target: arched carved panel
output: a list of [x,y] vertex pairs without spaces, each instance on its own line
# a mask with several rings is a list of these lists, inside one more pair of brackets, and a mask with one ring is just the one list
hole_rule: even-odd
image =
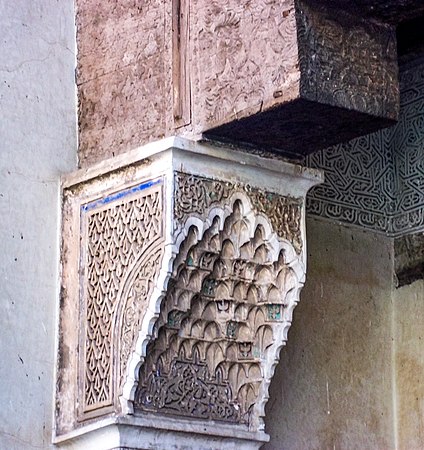
[[278,237],[290,241],[298,254],[303,249],[301,221],[302,207],[301,199],[280,195],[253,187],[248,184],[218,180],[177,172],[175,178],[175,209],[174,214],[177,221],[182,225],[189,216],[204,219],[211,208],[216,207],[223,207],[228,201],[231,196],[243,194],[249,198],[252,212],[268,219]]
[[129,360],[134,349],[134,345],[137,339],[143,317],[154,289],[156,280],[161,266],[163,254],[163,239],[153,240],[153,245],[146,249],[129,271],[126,278],[123,282],[121,291],[118,296],[120,300],[114,318],[114,338],[113,340],[116,344],[116,362],[114,368],[116,391],[118,395],[122,394],[122,390]]
[[[176,180],[175,215],[181,224],[200,223],[194,219],[204,218],[203,227],[191,226],[180,245],[173,269],[153,332],[153,338],[147,346],[145,360],[141,367],[134,401],[135,410],[139,410],[244,424],[251,429],[260,429],[267,392],[279,351],[285,340],[287,329],[291,322],[291,314],[304,279],[304,268],[301,257],[300,206],[294,199],[270,194],[245,186],[178,174]],[[272,223],[279,215],[277,234],[273,229]],[[290,223],[290,217],[297,222],[294,228]]]
[[136,331],[152,291],[154,282],[159,270],[163,253],[163,202],[162,179],[147,182],[81,206],[81,224],[83,236],[81,256],[81,309],[83,321],[80,333],[80,346],[84,355],[80,360],[79,374],[80,418],[106,413],[115,404],[115,392],[121,388],[128,358],[134,346],[137,335]]

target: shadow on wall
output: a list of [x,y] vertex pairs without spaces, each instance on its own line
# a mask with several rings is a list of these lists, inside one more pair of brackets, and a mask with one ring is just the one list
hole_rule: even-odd
[[349,228],[316,218],[308,218],[308,274],[299,305],[295,309],[293,323],[287,344],[281,353],[281,358],[271,385],[266,417],[266,430],[271,436],[270,442],[263,446],[264,450],[354,449],[394,449],[392,398],[392,368],[391,364],[392,346],[391,323],[392,256],[392,239],[377,234]]

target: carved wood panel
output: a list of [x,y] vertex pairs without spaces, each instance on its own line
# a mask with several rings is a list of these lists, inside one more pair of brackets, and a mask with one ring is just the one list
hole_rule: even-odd
[[299,75],[296,68],[297,56],[296,24],[293,0],[262,0],[258,1],[242,0],[192,0],[192,10],[197,13],[192,15],[191,26],[191,38],[193,49],[193,84],[195,103],[193,107],[194,119],[204,130],[245,115],[248,111],[259,112],[265,102],[270,104],[278,97],[293,98],[297,95],[295,83]]
[[136,2],[132,0],[76,0],[77,12],[76,16],[78,57],[77,77],[79,110],[79,157],[80,165],[88,165],[126,151],[148,141],[161,138],[165,133],[168,98],[173,94],[167,86],[171,63],[167,50],[167,25],[165,19],[169,0],[145,0]]
[[396,41],[395,29],[373,22],[364,20],[340,10],[316,6],[312,7],[304,1],[297,1],[296,17],[299,43],[299,61],[301,72],[300,92],[303,98],[325,104],[337,106],[377,116],[387,115],[396,120],[399,110],[399,98]]

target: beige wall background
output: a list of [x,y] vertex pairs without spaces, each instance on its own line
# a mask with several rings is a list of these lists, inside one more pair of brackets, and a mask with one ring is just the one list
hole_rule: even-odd
[[267,406],[266,429],[271,436],[271,442],[263,447],[267,450],[328,449],[381,449],[418,450],[424,448],[424,357],[422,343],[424,336],[424,281],[417,282],[412,285],[398,289],[393,288],[393,252],[392,240],[381,235],[339,225],[319,219],[308,218],[308,273],[306,285],[302,292],[301,301],[295,311],[287,345],[281,352],[281,359],[270,389],[270,399]]
[[55,352],[56,314],[59,295],[59,272],[60,202],[59,189],[60,175],[75,169],[77,160],[76,110],[74,73],[75,63],[75,38],[73,0],[16,0],[12,1],[0,0],[0,160],[0,379],[0,450],[51,449]]

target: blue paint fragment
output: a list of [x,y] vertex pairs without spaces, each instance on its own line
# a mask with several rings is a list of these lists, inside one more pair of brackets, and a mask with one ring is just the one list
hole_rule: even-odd
[[133,187],[110,195],[104,198],[82,205],[80,209],[84,212],[87,212],[91,210],[107,204],[116,200],[118,200],[132,194],[136,193],[153,186],[161,183],[163,179],[159,179],[155,180],[152,180]]

